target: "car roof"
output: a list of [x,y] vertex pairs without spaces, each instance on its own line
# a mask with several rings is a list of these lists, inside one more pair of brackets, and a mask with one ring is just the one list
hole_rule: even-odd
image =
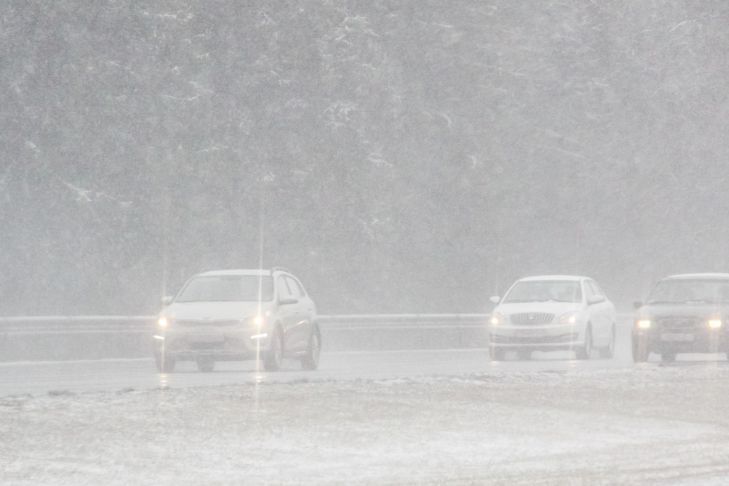
[[663,279],[664,280],[708,280],[715,279],[722,280],[729,279],[729,273],[694,273],[690,274],[679,274],[670,276]]
[[584,280],[589,278],[582,276],[558,275],[540,275],[538,276],[529,276],[518,280],[521,281],[579,281]]
[[208,271],[200,273],[195,276],[270,276],[274,272],[280,272],[280,270],[262,269],[229,269],[227,270],[216,270]]

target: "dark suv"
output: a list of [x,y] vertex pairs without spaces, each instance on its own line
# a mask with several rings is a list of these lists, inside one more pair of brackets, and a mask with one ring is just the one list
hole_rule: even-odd
[[652,291],[646,303],[636,303],[637,312],[633,330],[633,357],[636,362],[646,361],[651,351],[660,354],[663,362],[672,362],[678,353],[727,353],[729,349],[729,337],[726,332],[729,316],[729,274],[687,274],[672,276],[659,281]]

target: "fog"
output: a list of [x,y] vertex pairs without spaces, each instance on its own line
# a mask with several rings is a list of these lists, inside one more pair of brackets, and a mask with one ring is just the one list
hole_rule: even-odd
[[7,485],[128,484],[726,484],[729,476],[729,272],[729,191],[729,3],[724,0],[369,1],[9,0],[0,4],[0,480]]
[[92,3],[64,0],[56,2],[8,2],[0,9],[0,228],[0,310],[1,314],[155,313],[162,292],[175,292],[188,276],[206,269],[258,267],[261,227],[264,266],[282,265],[298,273],[326,312],[482,312],[490,294],[502,292],[516,277],[542,273],[585,274],[597,279],[620,307],[643,296],[655,280],[669,273],[726,269],[727,157],[729,6],[724,2],[434,2],[191,2],[185,1]]

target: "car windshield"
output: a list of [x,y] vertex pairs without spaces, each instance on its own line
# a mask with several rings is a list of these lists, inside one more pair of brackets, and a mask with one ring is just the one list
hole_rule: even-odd
[[273,291],[272,278],[268,276],[244,275],[225,276],[203,276],[192,279],[179,294],[175,301],[184,303],[195,302],[229,302],[252,301],[272,301]]
[[651,293],[648,302],[649,304],[668,303],[724,303],[729,302],[729,280],[708,279],[702,280],[674,279],[660,281]]
[[582,298],[582,294],[579,282],[575,281],[522,281],[516,283],[504,299],[504,303],[535,302],[546,302],[550,301],[561,302],[580,302]]

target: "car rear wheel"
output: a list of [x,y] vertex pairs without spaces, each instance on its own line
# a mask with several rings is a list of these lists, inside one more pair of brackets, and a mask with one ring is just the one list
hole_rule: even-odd
[[307,370],[315,370],[318,368],[321,349],[321,338],[318,330],[315,330],[310,337],[306,353],[301,360],[302,367]]
[[283,356],[283,336],[279,328],[277,328],[272,338],[270,348],[266,353],[264,357],[264,368],[268,371],[276,371],[280,370]]
[[201,357],[196,360],[197,365],[199,372],[210,372],[214,371],[215,366],[215,362],[212,358],[208,357]]
[[582,360],[589,360],[591,356],[592,352],[592,336],[591,327],[588,326],[585,335],[585,342],[583,346],[576,351],[577,359]]
[[615,329],[614,323],[611,329],[610,341],[608,345],[600,350],[600,356],[605,359],[611,359],[614,354],[616,334]]

